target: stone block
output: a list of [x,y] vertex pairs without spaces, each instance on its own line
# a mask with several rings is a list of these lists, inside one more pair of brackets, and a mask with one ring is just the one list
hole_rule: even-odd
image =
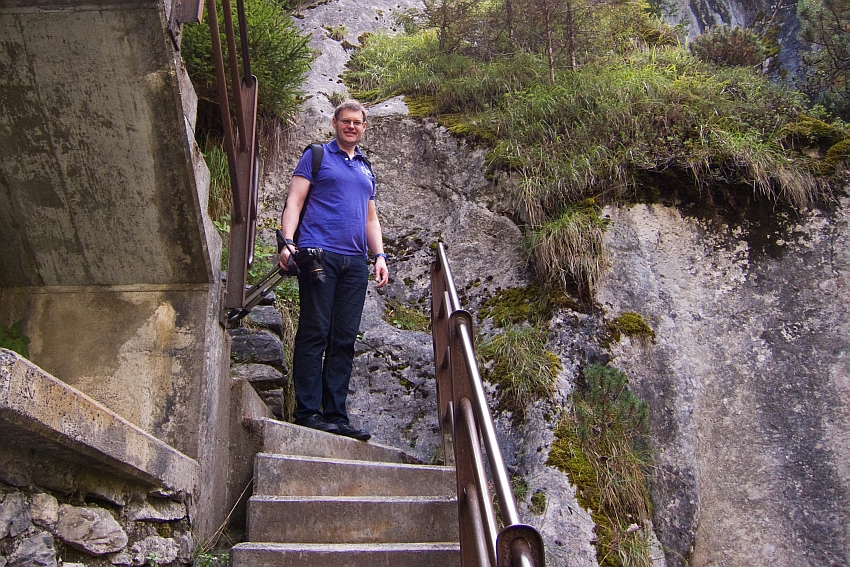
[[128,543],[127,535],[118,523],[107,510],[96,507],[79,507],[67,505],[61,505],[59,511],[59,515],[55,530],[55,535],[73,547],[95,556],[121,551]]
[[266,330],[256,330],[244,328],[228,329],[232,341],[231,348],[231,358],[238,362],[267,364],[279,367],[283,367],[284,359],[284,353],[282,343],[279,337]]

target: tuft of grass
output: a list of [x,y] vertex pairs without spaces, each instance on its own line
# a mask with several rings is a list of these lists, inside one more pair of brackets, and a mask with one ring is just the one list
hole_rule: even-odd
[[208,138],[202,150],[202,154],[210,172],[210,179],[209,198],[207,208],[209,215],[222,235],[229,230],[229,223],[232,206],[232,200],[231,183],[229,173],[229,166],[226,152],[221,142],[215,142]]
[[540,278],[550,283],[560,284],[560,288],[566,288],[570,282],[575,282],[580,290],[593,291],[607,263],[607,259],[603,242],[607,221],[602,219],[592,200],[587,200],[577,205],[566,208],[563,213],[552,219],[530,228],[525,237],[525,241],[533,261],[535,274]]
[[598,562],[601,567],[651,567],[652,561],[649,552],[649,539],[651,515],[647,473],[652,461],[648,448],[649,431],[648,418],[648,405],[634,396],[628,388],[628,379],[622,371],[609,366],[591,365],[585,369],[572,395],[572,411],[563,418],[556,428],[556,437],[546,464],[567,473],[577,489],[577,499],[591,514],[596,524],[596,545]]
[[561,368],[561,363],[557,356],[547,349],[547,336],[544,330],[530,326],[509,326],[500,333],[480,341],[477,354],[486,380],[499,386],[498,396],[501,407],[519,416],[523,415],[528,407],[536,400],[549,398],[554,394],[557,375]]

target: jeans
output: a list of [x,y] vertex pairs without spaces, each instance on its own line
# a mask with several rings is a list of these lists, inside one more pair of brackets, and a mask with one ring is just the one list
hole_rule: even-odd
[[311,281],[310,275],[302,272],[299,276],[300,300],[300,315],[293,356],[293,380],[296,398],[295,421],[299,422],[313,414],[322,415],[329,423],[348,423],[346,403],[353,363],[354,348],[364,304],[369,271],[366,257],[343,255],[325,251],[322,263],[326,282]]

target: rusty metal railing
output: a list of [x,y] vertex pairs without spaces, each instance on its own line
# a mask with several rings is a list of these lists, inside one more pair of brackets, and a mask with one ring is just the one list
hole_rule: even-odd
[[[472,317],[469,312],[461,309],[444,246],[440,243],[437,250],[437,256],[431,267],[432,307],[431,319],[437,382],[439,415],[443,436],[444,456],[447,464],[454,464],[457,474],[461,561],[462,567],[544,567],[545,561],[542,537],[534,527],[519,522],[516,504],[475,358]],[[504,527],[499,531],[490,492],[482,448],[483,443]]]
[[[224,309],[234,309],[243,307],[245,302],[245,286],[247,271],[252,261],[257,217],[257,197],[259,181],[259,159],[256,138],[257,99],[258,85],[257,79],[251,72],[245,12],[243,0],[236,0],[242,63],[241,78],[237,54],[231,0],[222,0],[223,22],[226,38],[232,98],[228,90],[216,4],[216,0],[206,0],[207,13],[212,41],[212,48],[224,135],[224,140],[228,161],[233,201],[228,252],[227,285],[224,300]],[[230,110],[231,97],[235,108],[235,126]]]

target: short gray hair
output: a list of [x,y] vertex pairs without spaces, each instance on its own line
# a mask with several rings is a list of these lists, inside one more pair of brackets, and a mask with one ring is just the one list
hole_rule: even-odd
[[343,102],[336,107],[334,113],[334,118],[337,119],[342,111],[346,110],[351,111],[358,111],[362,113],[363,119],[365,123],[366,119],[366,111],[364,107],[361,103],[356,100],[352,99],[348,99]]

